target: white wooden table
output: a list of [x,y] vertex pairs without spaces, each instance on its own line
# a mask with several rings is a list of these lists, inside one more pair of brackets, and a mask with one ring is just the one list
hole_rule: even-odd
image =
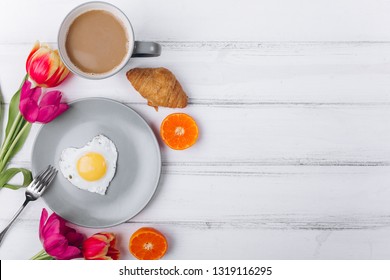
[[[132,21],[138,40],[155,40],[163,45],[162,57],[149,59],[134,59],[120,74],[102,81],[91,81],[72,76],[60,88],[68,101],[86,97],[101,96],[124,102],[143,116],[156,132],[165,115],[174,112],[183,111],[193,116],[198,122],[201,134],[197,144],[186,151],[174,151],[161,144],[163,165],[162,180],[154,199],[139,215],[124,224],[107,230],[117,232],[123,259],[132,258],[127,249],[128,239],[135,230],[143,226],[153,226],[165,233],[171,245],[165,259],[390,259],[390,2],[383,0],[372,1],[340,0],[272,0],[210,0],[182,1],[123,0],[111,2],[123,10]],[[58,27],[67,12],[83,1],[75,0],[50,1],[46,0],[23,1],[1,0],[0,5],[0,83],[2,96],[6,107],[24,75],[25,60],[35,40],[51,43],[55,48]],[[165,66],[174,72],[190,97],[190,104],[184,110],[161,109],[156,113],[130,86],[124,75],[125,71],[135,66],[144,67]],[[0,259],[27,259],[42,248],[38,236],[38,221],[45,202],[41,200],[29,205],[7,236],[0,250]],[[4,189],[0,191],[0,227],[4,227],[24,199],[24,192]],[[35,125],[23,150],[13,159],[13,165],[29,168],[33,141],[40,125]],[[101,230],[79,228],[88,235]]]

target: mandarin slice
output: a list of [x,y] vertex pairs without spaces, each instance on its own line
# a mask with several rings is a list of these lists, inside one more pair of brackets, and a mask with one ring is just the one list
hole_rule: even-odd
[[184,113],[174,113],[167,116],[163,121],[160,128],[160,134],[164,142],[171,148],[177,150],[183,150],[188,148],[194,144],[197,140],[199,131],[198,132],[198,127],[194,119],[190,116]]
[[157,230],[153,228],[149,227],[143,227],[134,232],[130,239],[129,244],[129,252],[133,255],[138,259],[143,260],[155,260],[159,259],[164,256],[167,250],[168,246],[167,240],[163,234]]

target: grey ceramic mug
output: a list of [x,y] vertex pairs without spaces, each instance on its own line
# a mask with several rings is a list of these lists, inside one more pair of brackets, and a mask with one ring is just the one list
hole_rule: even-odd
[[[155,57],[161,55],[161,47],[158,43],[152,42],[135,41],[134,31],[130,22],[126,15],[118,8],[110,3],[102,2],[88,2],[78,6],[69,12],[61,24],[58,34],[58,47],[61,58],[64,63],[71,72],[85,78],[92,79],[103,79],[111,76],[117,73],[127,64],[131,57]],[[128,38],[128,51],[122,62],[111,70],[102,74],[92,73],[87,73],[82,71],[77,67],[74,64],[70,59],[65,48],[67,34],[70,26],[75,19],[82,14],[92,10],[103,10],[111,13],[123,24],[127,32]]]

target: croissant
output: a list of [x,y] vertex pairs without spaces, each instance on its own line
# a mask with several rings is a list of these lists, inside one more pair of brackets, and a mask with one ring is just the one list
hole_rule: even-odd
[[173,108],[183,108],[187,106],[187,101],[188,97],[172,72],[165,68],[159,67],[161,68],[136,68],[129,70],[126,74],[127,78],[133,86],[144,98],[148,100],[148,105],[153,107],[157,110],[159,106]]

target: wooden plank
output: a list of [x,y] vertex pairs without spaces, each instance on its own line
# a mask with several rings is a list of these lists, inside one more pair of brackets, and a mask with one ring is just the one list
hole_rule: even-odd
[[[158,135],[158,128],[163,118],[170,113],[180,111],[193,115],[199,123],[201,134],[198,144],[186,151],[172,151],[161,143],[163,163],[162,180],[155,197],[141,213],[125,224],[104,230],[117,232],[124,259],[132,259],[126,248],[129,237],[140,226],[153,226],[165,232],[171,247],[165,259],[389,259],[390,210],[389,205],[390,132],[388,128],[389,113],[390,33],[383,27],[390,25],[390,2],[383,0],[373,2],[342,0],[336,2],[303,0],[289,1],[224,0],[187,2],[168,0],[156,7],[156,2],[149,0],[113,0],[131,18],[138,40],[158,40],[163,46],[163,56],[153,59],[134,59],[119,75],[103,81],[88,81],[73,76],[60,87],[67,101],[94,96],[111,98],[126,103],[142,115]],[[49,0],[21,1],[2,0],[0,6],[0,92],[6,105],[23,77],[25,59],[35,39],[55,43],[60,22],[69,10],[84,0],[59,0],[54,4]],[[134,67],[153,67],[165,66],[175,73],[190,97],[190,105],[184,110],[161,109],[157,113],[134,91],[124,76],[125,70]],[[42,208],[46,206],[42,199],[27,207],[1,246],[0,259],[27,259],[42,248],[38,238],[38,222]],[[6,224],[24,200],[23,190],[15,191],[4,189],[0,191],[0,229]],[[30,167],[31,147],[40,125],[34,125],[29,140],[13,161],[13,165]],[[102,229],[79,229],[88,236]]]
[[[218,0],[210,1],[204,0],[179,2],[175,0],[167,0],[161,5],[152,0],[134,0],[130,2],[125,0],[115,0],[109,1],[121,8],[131,20],[138,40],[227,40],[292,41],[346,41],[389,40],[390,36],[385,27],[390,25],[389,15],[390,5],[386,0],[371,1],[367,6],[367,1],[345,0],[333,1],[319,0],[315,1],[305,0],[286,1],[244,0],[239,2],[232,0]],[[19,1],[3,0],[0,4],[0,26],[7,27],[1,29],[0,43],[32,42],[38,39],[48,41],[55,41],[57,37],[57,31],[62,20],[69,11],[85,0],[62,0],[54,2],[46,0],[28,1]]]
[[[121,225],[110,230],[118,235],[118,246],[122,254],[121,259],[135,259],[128,251],[128,240],[134,231],[143,226],[152,226],[162,231],[167,237],[169,244],[169,249],[164,259],[248,259],[388,259],[390,250],[388,239],[390,232],[389,227],[375,230],[348,230],[344,231],[314,230],[268,230],[218,227],[219,228],[189,227],[183,226],[179,223],[170,225],[155,223],[151,224],[136,223]],[[33,219],[28,221],[19,221],[14,227],[3,243],[0,252],[0,259],[27,259],[42,249],[38,236],[38,221]],[[90,229],[80,229],[87,237],[99,231]]]
[[[191,104],[210,106],[290,106],[310,107],[329,106],[340,104],[347,106],[359,106],[363,104],[373,106],[389,106],[390,102],[389,90],[390,82],[388,75],[390,68],[388,61],[390,54],[390,43],[279,43],[237,42],[163,42],[163,56],[153,59],[142,58],[134,59],[119,75],[100,81],[92,81],[72,76],[60,88],[69,101],[81,98],[98,96],[109,97],[123,102],[138,103],[145,103],[144,99],[133,89],[125,77],[125,71],[134,67],[167,67],[174,72],[189,96]],[[4,101],[9,102],[25,73],[24,66],[26,58],[33,44],[0,45],[0,86]]]
[[[159,140],[164,162],[193,162],[198,164],[210,162],[218,162],[230,164],[285,165],[389,165],[390,148],[388,144],[390,140],[390,130],[386,120],[390,120],[390,111],[387,107],[367,106],[353,106],[305,107],[283,106],[273,107],[263,106],[241,107],[207,106],[190,106],[184,110],[175,110],[162,108],[157,112],[150,106],[138,104],[130,104],[132,108],[145,118],[154,131]],[[199,124],[200,134],[197,144],[185,151],[179,151],[171,150],[160,141],[159,128],[164,117],[173,112],[183,111],[193,116]],[[33,142],[39,130],[39,125],[34,125],[30,134],[31,141],[27,142],[22,150],[14,159],[18,161],[30,160]]]
[[[183,226],[203,228],[218,228],[276,230],[350,230],[377,229],[390,227],[389,189],[390,177],[389,167],[325,166],[221,166],[211,165],[194,166],[165,165],[158,190],[150,204],[129,222],[148,223],[163,223],[169,225],[179,223]],[[5,189],[1,190],[0,201],[2,208],[0,218],[3,223],[10,219],[24,199],[23,190],[13,191]],[[22,220],[37,219],[45,204],[41,199],[28,207],[21,217]]]

